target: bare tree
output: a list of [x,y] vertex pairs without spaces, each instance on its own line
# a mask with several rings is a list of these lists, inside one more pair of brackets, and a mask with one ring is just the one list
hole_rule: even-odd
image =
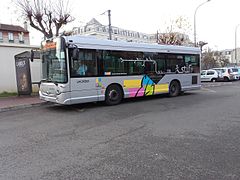
[[187,32],[190,28],[190,26],[186,18],[185,18],[181,16],[174,20],[172,20],[171,19],[170,24],[167,25],[167,27],[165,31],[157,34],[157,43],[162,44],[182,45],[190,44],[189,43],[190,41],[188,36],[187,33]]
[[32,27],[39,31],[43,33],[45,38],[50,38],[54,36],[58,36],[59,35],[59,31],[62,26],[67,24],[73,21],[75,19],[70,15],[68,7],[69,3],[69,1],[67,0],[65,4],[63,0],[58,0],[53,2],[50,0],[47,1],[43,0],[17,0],[16,2],[18,6],[22,9],[24,15],[29,22]]
[[218,51],[216,51],[215,54],[216,59],[221,67],[225,67],[225,66],[229,65],[230,61],[229,60],[226,56],[222,55],[222,53]]
[[202,56],[202,69],[209,69],[213,68],[218,67],[218,63],[217,59],[215,55],[215,52],[210,49],[209,49],[203,53]]
[[183,40],[184,42],[184,37],[181,37],[178,33],[174,32],[171,32],[167,33],[163,33],[159,35],[158,39],[158,43],[161,44],[179,45],[182,45]]

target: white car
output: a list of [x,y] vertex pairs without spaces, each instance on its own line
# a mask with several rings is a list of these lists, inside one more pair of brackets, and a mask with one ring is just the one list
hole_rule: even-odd
[[219,68],[213,68],[213,69],[218,71],[221,72],[221,76],[222,76],[224,81],[230,81],[235,80],[236,76],[234,76],[232,68],[226,67],[223,67]]
[[210,70],[202,70],[201,73],[201,81],[215,82],[219,80],[220,80],[221,76],[220,77],[220,72],[216,70],[212,69],[208,69]]
[[234,67],[230,68],[232,69],[232,73],[234,78],[234,80],[239,80],[239,74],[238,70],[239,72],[238,68]]

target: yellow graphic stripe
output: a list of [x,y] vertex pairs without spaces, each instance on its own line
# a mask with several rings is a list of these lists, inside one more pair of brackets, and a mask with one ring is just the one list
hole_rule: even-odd
[[154,86],[150,85],[149,85],[145,87],[145,95],[147,96],[155,94],[154,93]]
[[159,85],[155,85],[155,93],[162,93],[169,92],[169,88],[168,84],[157,84]]
[[141,86],[141,80],[124,80],[124,87],[127,88],[140,88]]

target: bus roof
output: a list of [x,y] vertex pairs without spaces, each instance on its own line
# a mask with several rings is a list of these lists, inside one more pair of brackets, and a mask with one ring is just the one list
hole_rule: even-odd
[[78,48],[90,49],[109,50],[129,51],[148,52],[170,53],[178,53],[185,54],[183,53],[190,54],[200,54],[200,49],[196,47],[177,46],[173,45],[160,45],[156,43],[152,44],[148,43],[144,43],[126,42],[122,41],[106,40],[98,39],[94,37],[75,35],[71,36],[64,36],[66,43],[71,44],[77,45]]

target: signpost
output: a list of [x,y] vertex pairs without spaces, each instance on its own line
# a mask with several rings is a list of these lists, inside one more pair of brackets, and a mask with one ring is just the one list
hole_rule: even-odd
[[32,91],[31,75],[30,70],[29,58],[25,57],[19,57],[15,56],[15,61],[16,75],[17,85],[18,95],[31,95]]

